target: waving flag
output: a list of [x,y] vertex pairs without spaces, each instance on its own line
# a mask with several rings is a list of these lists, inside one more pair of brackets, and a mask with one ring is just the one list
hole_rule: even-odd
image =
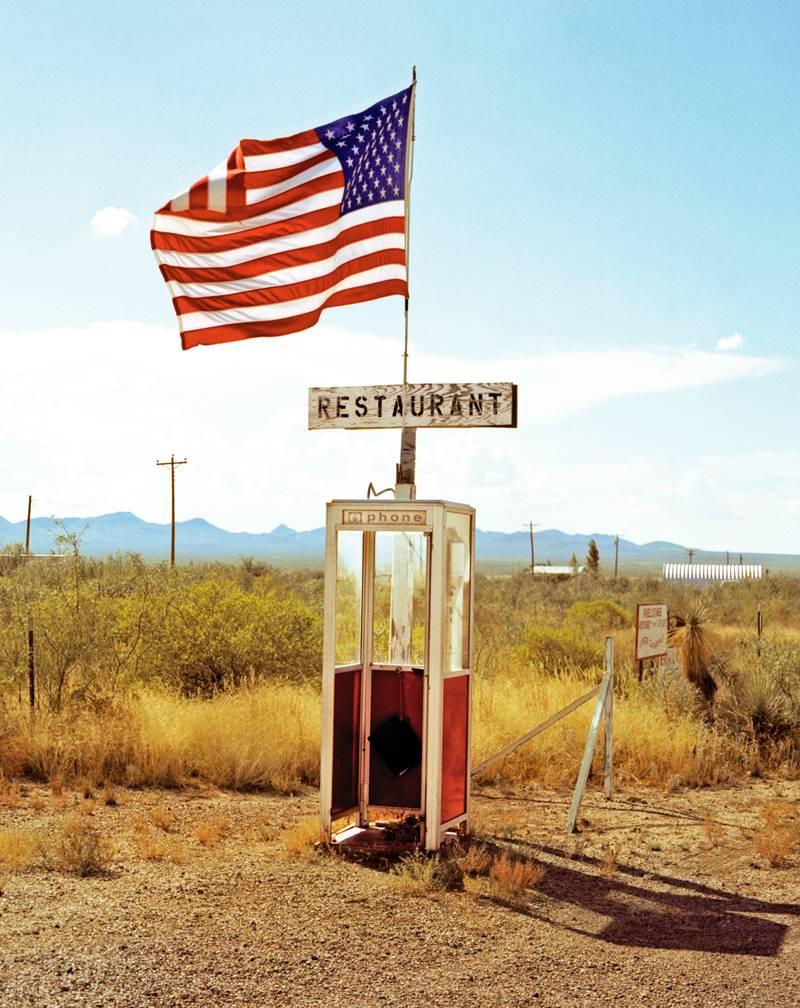
[[243,139],[229,157],[208,175],[168,202],[155,216],[150,242],[173,299],[184,349],[260,336],[279,336],[312,327],[326,307],[361,302],[390,295],[408,295],[406,264],[406,154],[413,94],[410,87],[358,113],[285,138],[266,141]]

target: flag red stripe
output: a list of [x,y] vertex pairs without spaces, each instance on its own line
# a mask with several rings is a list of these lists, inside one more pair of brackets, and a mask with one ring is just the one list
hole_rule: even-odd
[[321,314],[327,308],[357,303],[392,295],[408,296],[408,289],[406,281],[389,280],[332,294],[321,307],[314,311],[275,321],[231,324],[185,332],[181,334],[183,350],[202,345],[215,345],[249,338],[281,336],[311,328],[318,322]]
[[362,224],[343,230],[334,238],[322,243],[260,257],[240,264],[221,267],[199,267],[189,268],[163,264],[159,267],[165,280],[183,283],[223,283],[229,280],[243,279],[285,267],[299,266],[327,258],[350,243],[389,233],[404,233],[404,219],[400,217],[390,217]]
[[404,249],[388,249],[362,256],[342,264],[323,276],[296,283],[209,297],[195,298],[180,296],[172,299],[176,314],[181,315],[196,312],[210,312],[232,308],[238,308],[291,301],[323,292],[347,277],[370,269],[390,264],[405,265],[406,257]]
[[239,145],[244,157],[265,154],[279,153],[320,143],[316,130],[310,129],[288,137],[265,141],[250,139],[243,139]]

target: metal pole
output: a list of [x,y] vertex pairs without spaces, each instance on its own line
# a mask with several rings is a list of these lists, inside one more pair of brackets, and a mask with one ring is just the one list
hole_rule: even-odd
[[[405,499],[415,498],[416,428],[403,426],[401,433],[400,461],[396,468],[396,496]],[[408,285],[410,278],[410,194],[413,171],[415,132],[416,66],[412,70],[412,84],[408,123],[409,139],[406,152],[405,181],[406,271]],[[403,363],[403,385],[408,384],[409,296],[404,299],[404,340]]]
[[609,679],[609,684],[604,707],[605,726],[604,751],[604,796],[609,801],[613,796],[613,713],[614,691],[614,639],[608,635],[605,640],[605,665]]
[[601,685],[597,703],[591,724],[577,781],[569,813],[566,831],[572,834],[575,830],[580,807],[591,768],[592,759],[599,730],[600,721],[605,709],[611,680],[611,670],[606,669]]
[[35,669],[34,646],[34,630],[33,617],[28,615],[27,640],[28,651],[27,654],[28,674],[29,694],[29,702],[31,711],[34,712],[36,699],[35,690]]

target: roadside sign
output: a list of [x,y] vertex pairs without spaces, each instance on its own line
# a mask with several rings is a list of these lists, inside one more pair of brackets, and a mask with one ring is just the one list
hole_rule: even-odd
[[659,659],[659,666],[662,671],[680,671],[681,667],[679,657],[679,649],[674,647],[668,647],[665,655]]
[[345,387],[309,388],[308,429],[360,429],[446,427],[456,428],[487,427],[513,428],[517,426],[517,386],[512,383],[446,383]]
[[667,652],[668,612],[666,603],[641,603],[637,605],[635,655],[636,661],[664,656]]

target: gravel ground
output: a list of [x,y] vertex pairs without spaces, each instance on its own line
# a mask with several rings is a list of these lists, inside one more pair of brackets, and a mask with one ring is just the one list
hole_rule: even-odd
[[476,822],[482,834],[547,869],[537,888],[515,899],[502,899],[489,890],[409,896],[387,872],[324,854],[289,855],[283,834],[315,811],[316,794],[287,797],[231,794],[209,790],[120,792],[113,806],[74,794],[54,798],[45,788],[28,787],[0,808],[0,830],[33,827],[51,835],[78,806],[114,845],[114,858],[106,875],[81,879],[37,865],[0,874],[0,1005],[4,1008],[120,1008],[124,1006],[384,1006],[491,1006],[660,1005],[796,1008],[800,1002],[800,845],[776,868],[758,850],[765,808],[800,809],[800,782],[754,781],[740,788],[661,794],[643,791],[605,802],[593,792],[585,799],[581,834],[563,834],[569,795],[534,789],[514,796],[486,790],[475,798]]

